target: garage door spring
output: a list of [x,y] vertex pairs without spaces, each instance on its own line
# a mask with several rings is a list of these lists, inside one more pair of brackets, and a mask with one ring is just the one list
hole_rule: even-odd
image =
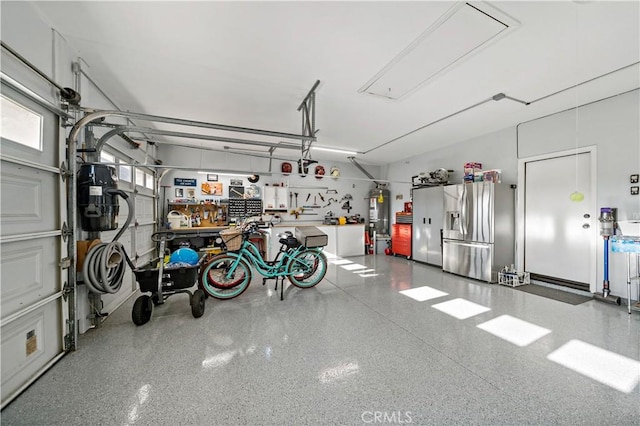
[[127,194],[120,190],[111,189],[107,191],[121,196],[128,203],[128,214],[126,222],[118,233],[110,243],[101,243],[90,250],[85,259],[83,266],[83,271],[84,281],[90,292],[101,294],[109,293],[114,294],[120,290],[126,270],[125,261],[134,270],[135,266],[131,261],[126,252],[123,245],[117,241],[128,228],[132,219],[134,207]]

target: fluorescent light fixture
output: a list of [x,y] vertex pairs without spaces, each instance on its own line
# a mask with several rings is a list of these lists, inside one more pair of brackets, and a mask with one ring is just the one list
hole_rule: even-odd
[[351,151],[337,148],[323,147],[315,146],[311,146],[311,148],[315,150],[322,151],[332,152],[341,153],[349,155],[355,155],[359,153],[355,151]]
[[214,171],[198,171],[198,174],[215,174],[225,176],[244,177],[248,177],[253,176],[252,174],[238,173],[222,173]]
[[452,68],[496,39],[505,35],[518,23],[486,3],[474,4],[461,2],[452,7],[431,25],[416,39],[361,88],[358,92],[395,100],[399,99]]

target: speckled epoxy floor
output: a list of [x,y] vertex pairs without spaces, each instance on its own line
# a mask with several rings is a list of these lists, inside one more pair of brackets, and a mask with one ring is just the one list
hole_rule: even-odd
[[[246,292],[234,300],[223,301],[208,299],[204,317],[193,319],[186,296],[177,295],[155,310],[151,322],[138,328],[130,320],[133,297],[104,322],[103,326],[80,337],[78,351],[70,353],[0,413],[2,425],[214,425],[395,424],[485,424],[489,425],[556,424],[637,424],[640,407],[640,385],[625,393],[549,360],[547,356],[574,338],[636,361],[640,359],[640,314],[628,315],[623,308],[591,301],[575,306],[529,294],[444,273],[439,269],[398,258],[376,255],[348,259],[376,271],[366,278],[332,263],[324,281],[315,288],[303,290],[288,286],[282,303],[270,284],[264,288],[257,277]],[[522,348],[476,326],[507,314],[551,331]],[[491,309],[461,321],[431,306],[460,298]],[[448,295],[420,302],[398,292],[426,285]],[[637,377],[640,371],[629,371],[630,377]]]

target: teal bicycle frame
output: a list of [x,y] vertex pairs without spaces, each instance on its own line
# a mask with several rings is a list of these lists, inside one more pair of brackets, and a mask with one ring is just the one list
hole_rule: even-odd
[[245,230],[234,238],[242,238],[240,249],[228,251],[214,257],[202,267],[200,275],[200,285],[211,296],[222,299],[228,299],[240,295],[248,286],[252,279],[254,269],[263,276],[263,286],[270,279],[276,279],[276,292],[279,279],[281,283],[281,300],[283,300],[284,277],[287,277],[295,286],[303,288],[313,287],[322,280],[327,269],[326,258],[322,252],[322,247],[315,247],[311,248],[301,245],[288,233],[286,239],[279,240],[282,244],[278,252],[272,261],[266,261],[256,245],[249,240],[250,235],[256,231],[255,227]]
[[287,265],[297,254],[307,250],[319,250],[316,248],[311,249],[301,245],[295,248],[282,249],[287,245],[283,245],[276,255],[273,261],[265,261],[262,256],[256,245],[246,239],[243,234],[243,241],[240,251],[229,251],[225,253],[230,256],[236,257],[236,260],[230,268],[227,274],[227,278],[231,278],[241,259],[248,260],[249,265],[254,267],[258,272],[267,279],[277,278],[287,276]]

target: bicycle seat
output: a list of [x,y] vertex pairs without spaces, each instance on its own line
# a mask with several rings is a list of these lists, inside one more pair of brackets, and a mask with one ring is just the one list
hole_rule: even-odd
[[287,235],[286,237],[282,238],[279,239],[279,241],[282,245],[286,245],[288,248],[292,248],[296,247],[300,245],[299,241],[293,236],[291,235]]

